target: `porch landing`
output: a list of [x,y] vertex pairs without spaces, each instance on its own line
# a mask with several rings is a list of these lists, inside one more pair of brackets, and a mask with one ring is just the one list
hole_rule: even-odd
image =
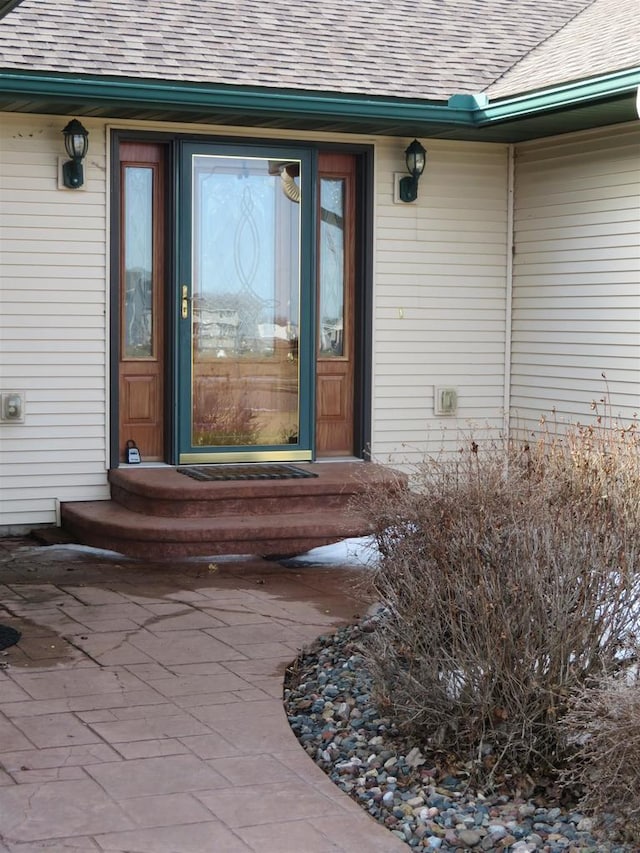
[[366,535],[369,531],[368,522],[357,508],[357,496],[370,489],[396,490],[406,487],[406,477],[393,469],[371,463],[353,462],[324,462],[305,465],[318,476],[311,478],[278,480],[196,481],[172,468],[121,468],[110,471],[111,501],[63,503],[61,512],[63,526],[83,543],[116,551],[130,556],[156,559],[206,555],[245,554],[268,556],[295,555],[348,537]]

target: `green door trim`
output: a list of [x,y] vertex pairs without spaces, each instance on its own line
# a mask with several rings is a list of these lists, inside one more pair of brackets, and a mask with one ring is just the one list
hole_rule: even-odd
[[[178,356],[175,394],[178,410],[178,463],[226,462],[311,461],[314,456],[315,424],[315,340],[316,288],[315,284],[316,250],[314,235],[316,227],[316,155],[312,147],[306,146],[242,142],[235,144],[189,140],[179,141],[178,178],[177,284],[174,305],[176,319]],[[269,445],[238,447],[224,446],[219,449],[202,450],[191,443],[192,382],[192,342],[191,293],[192,239],[193,157],[198,154],[236,157],[243,156],[282,160],[293,159],[301,161],[300,318],[298,361],[299,371],[299,432],[297,445],[290,450],[282,445]],[[188,302],[187,318],[183,318],[182,307],[185,285]]]

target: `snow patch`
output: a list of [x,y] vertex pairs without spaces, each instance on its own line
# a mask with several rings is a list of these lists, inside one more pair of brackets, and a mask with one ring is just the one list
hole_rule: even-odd
[[316,548],[283,562],[286,565],[299,565],[303,564],[318,565],[328,565],[360,567],[374,566],[379,558],[379,553],[373,536],[349,538],[336,543]]
[[[110,559],[114,559],[119,561],[131,559],[119,552],[75,543],[62,543],[44,546],[48,553],[59,552],[74,552],[79,555],[86,555]],[[42,546],[38,546],[38,548],[32,550],[42,552]]]
[[[377,565],[379,553],[373,536],[348,538],[339,542],[313,549],[303,554],[281,561],[284,565],[311,565],[363,567]],[[71,551],[80,557],[84,555],[119,561],[125,561],[135,559],[118,552],[80,544],[68,543],[45,546],[48,553],[61,552],[68,555]],[[204,555],[176,558],[174,562],[187,563],[213,562],[217,563],[250,560],[256,560],[256,555],[240,554],[236,555]]]

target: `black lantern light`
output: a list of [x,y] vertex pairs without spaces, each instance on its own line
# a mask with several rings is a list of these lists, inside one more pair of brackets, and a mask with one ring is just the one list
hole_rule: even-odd
[[66,151],[71,159],[63,164],[63,183],[66,188],[77,189],[83,185],[84,179],[82,162],[88,152],[88,132],[77,119],[72,119],[63,130]]
[[402,178],[399,182],[399,196],[402,202],[412,202],[417,199],[418,191],[418,181],[424,170],[426,163],[427,152],[418,140],[415,138],[405,151],[406,164],[409,175]]

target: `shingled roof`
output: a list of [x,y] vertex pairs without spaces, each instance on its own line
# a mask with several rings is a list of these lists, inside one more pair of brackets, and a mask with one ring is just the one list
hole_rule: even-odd
[[[501,94],[530,84],[532,72],[528,63],[557,45],[564,50],[563,32],[581,32],[579,15],[588,13],[591,0],[379,0],[366,3],[340,0],[174,0],[25,0],[0,21],[0,67],[5,69],[164,80],[399,97],[443,101],[456,93],[489,91]],[[596,0],[595,6],[630,6],[633,0]],[[572,65],[582,74],[586,63],[575,60]]]
[[591,5],[533,50],[487,89],[487,93],[493,98],[507,96],[545,88],[569,81],[586,79],[614,71],[640,66],[640,7],[637,0],[596,0]]

